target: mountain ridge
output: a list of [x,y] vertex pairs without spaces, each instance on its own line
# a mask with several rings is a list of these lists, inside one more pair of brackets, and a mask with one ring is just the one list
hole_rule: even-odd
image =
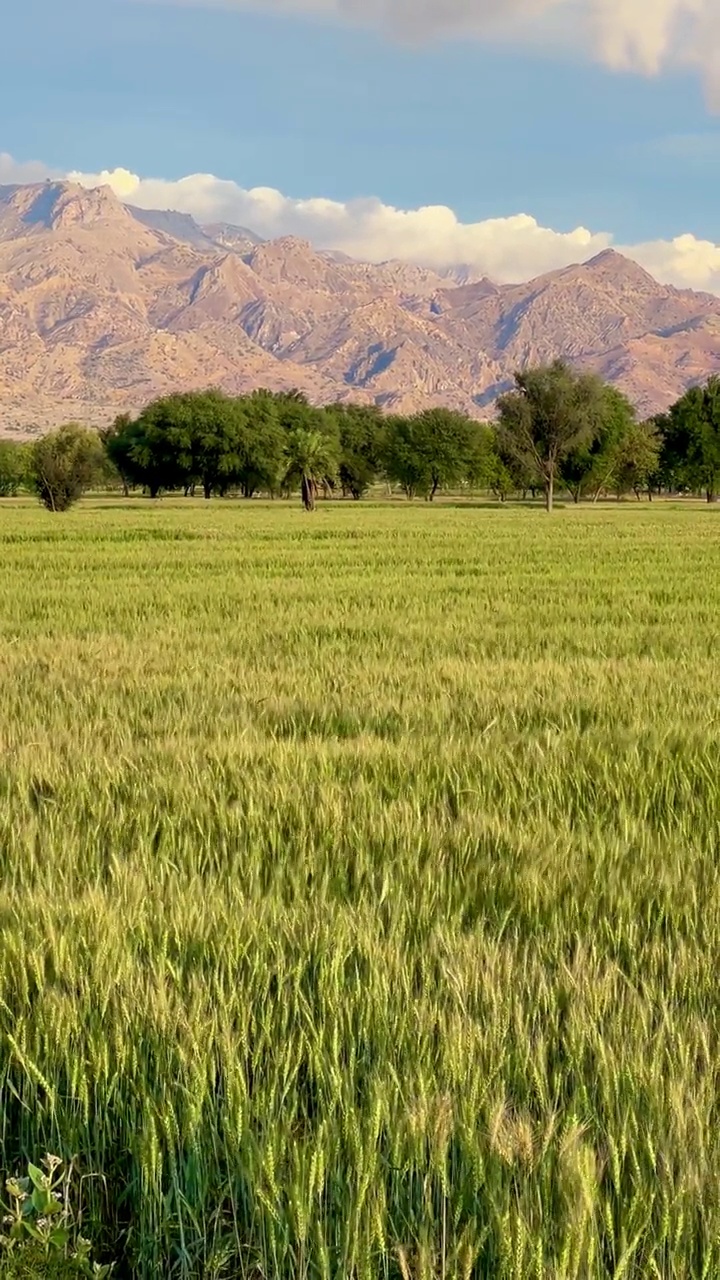
[[560,356],[605,376],[632,397],[642,415],[663,409],[692,383],[720,371],[720,298],[662,285],[637,264],[612,249],[522,284],[500,285],[464,267],[442,272],[404,262],[365,263],[289,235],[267,242],[248,229],[221,222],[202,224],[185,213],[136,209],[120,201],[110,188],[51,182],[0,187],[0,433],[46,428],[73,417],[101,426],[120,412],[137,412],[150,398],[174,390],[213,385],[238,394],[261,384],[276,389],[300,388],[316,401],[357,399],[403,413],[439,403],[487,418],[497,394],[511,384],[515,368]]

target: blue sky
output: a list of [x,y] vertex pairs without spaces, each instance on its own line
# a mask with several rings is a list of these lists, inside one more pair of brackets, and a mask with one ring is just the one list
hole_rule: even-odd
[[[408,0],[377,0],[380,15],[396,7],[399,20],[390,32],[382,18],[366,26],[304,9],[354,11],[354,0],[265,0],[262,14],[239,0],[224,7],[125,0],[27,0],[4,14],[0,75],[0,149],[19,162],[35,160],[54,170],[95,174],[120,167],[142,177],[173,180],[206,172],[245,188],[272,187],[296,201],[323,198],[342,203],[366,196],[407,211],[426,205],[449,206],[464,225],[526,213],[561,234],[582,226],[623,246],[689,235],[715,248],[720,237],[720,122],[707,103],[714,90],[711,55],[705,67],[697,45],[719,40],[712,53],[720,60],[720,28],[711,17],[710,0],[691,0],[701,13],[696,31],[687,32],[687,56],[675,59],[669,27],[662,47],[651,20],[659,5],[671,16],[682,0],[606,0],[607,26],[576,41],[544,39],[553,21],[569,5],[578,27],[590,0],[539,0],[548,12],[535,24],[536,38],[521,41],[505,30],[500,42],[481,25],[493,0],[415,0],[424,30],[417,41]],[[616,13],[625,5],[651,25],[617,35]],[[446,29],[442,7],[469,15],[469,30]],[[519,12],[530,0],[508,0]]]

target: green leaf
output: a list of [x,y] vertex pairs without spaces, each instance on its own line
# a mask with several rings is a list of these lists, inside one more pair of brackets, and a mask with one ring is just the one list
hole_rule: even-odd
[[67,1246],[70,1236],[68,1229],[64,1227],[57,1227],[51,1232],[49,1239],[51,1244],[58,1249],[63,1249]]
[[30,1202],[38,1215],[45,1214],[53,1211],[51,1206],[57,1203],[53,1199],[50,1193],[47,1189],[39,1189],[36,1187],[33,1191]]
[[37,1167],[31,1163],[28,1163],[28,1174],[35,1188],[39,1190],[46,1190],[49,1184],[49,1180],[45,1174]]

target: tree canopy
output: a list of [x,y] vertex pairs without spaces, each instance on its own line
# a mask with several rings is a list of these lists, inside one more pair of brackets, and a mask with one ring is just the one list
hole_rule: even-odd
[[673,405],[668,414],[655,421],[663,438],[661,465],[677,484],[685,486],[694,491],[703,490],[709,503],[715,500],[720,490],[720,377],[712,377],[704,387],[693,386]]
[[547,509],[552,512],[555,486],[560,467],[572,450],[588,446],[600,428],[607,403],[604,384],[596,375],[577,373],[561,360],[549,365],[526,370],[515,375],[515,390],[500,397],[498,405],[500,435],[505,447],[521,464],[540,478],[545,488]]
[[344,402],[315,407],[302,392],[258,390],[238,397],[213,389],[161,396],[134,417],[124,414],[99,434],[72,425],[30,446],[0,441],[0,498],[30,486],[53,511],[69,506],[92,483],[121,483],[126,493],[138,487],[154,498],[165,492],[203,492],[206,499],[237,492],[246,498],[299,491],[304,507],[313,510],[319,490],[339,488],[345,496],[359,501],[380,479],[408,496],[433,500],[441,491],[491,491],[499,499],[543,491],[549,511],[560,486],[577,502],[610,494],[704,492],[710,502],[720,494],[720,376],[689,390],[665,413],[642,423],[625,395],[596,376],[558,362],[517,372],[514,389],[499,397],[495,422],[482,422],[455,409],[432,407],[411,415],[384,413],[378,405]]
[[438,408],[426,410],[412,417],[390,416],[386,422],[385,445],[385,468],[388,478],[401,486],[409,498],[421,494],[432,501],[440,488],[471,482],[483,484],[489,480],[492,470],[488,455],[492,448],[493,433],[490,429],[465,415],[449,409]]

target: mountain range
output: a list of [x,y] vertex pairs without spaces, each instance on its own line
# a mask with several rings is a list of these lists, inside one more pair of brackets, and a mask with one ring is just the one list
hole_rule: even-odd
[[237,394],[259,386],[303,389],[313,401],[357,400],[402,413],[441,403],[485,418],[520,366],[563,356],[580,368],[596,370],[631,396],[642,416],[664,409],[691,384],[720,371],[720,297],[663,286],[633,262],[612,251],[520,285],[498,285],[463,268],[446,275],[402,262],[362,263],[291,237],[267,242],[246,229],[222,223],[201,226],[188,215],[126,207],[107,186],[91,190],[64,181],[39,184],[0,187],[0,433],[39,431],[71,419],[103,426],[119,412],[136,412],[152,397],[169,391],[214,385]]

